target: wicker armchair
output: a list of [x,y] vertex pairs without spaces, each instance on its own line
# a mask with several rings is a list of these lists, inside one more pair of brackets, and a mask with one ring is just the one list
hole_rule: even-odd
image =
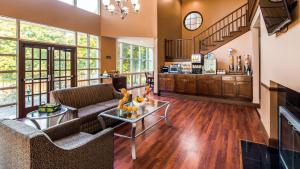
[[41,131],[31,127],[21,122],[13,120],[0,120],[0,168],[7,169],[67,169],[112,169],[114,156],[113,129],[106,129],[94,135],[80,132],[80,119],[75,119],[57,126]]

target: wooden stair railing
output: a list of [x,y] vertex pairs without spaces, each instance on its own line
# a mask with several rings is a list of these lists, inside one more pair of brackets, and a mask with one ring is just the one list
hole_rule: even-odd
[[192,39],[178,39],[174,40],[165,40],[165,60],[168,61],[172,62],[181,61],[189,61],[193,52],[193,43]]
[[165,57],[166,61],[186,61],[190,60],[193,53],[197,53],[206,54],[224,45],[234,39],[242,35],[250,30],[250,23],[257,8],[259,0],[248,0],[248,3],[243,5],[237,9],[215,23],[196,36],[191,39],[183,39],[169,40],[165,40]]
[[199,53],[206,54],[225,44],[244,33],[246,32],[249,27],[248,12],[248,4],[245,4],[236,10],[226,16],[205,30],[193,38],[194,46],[194,53]]

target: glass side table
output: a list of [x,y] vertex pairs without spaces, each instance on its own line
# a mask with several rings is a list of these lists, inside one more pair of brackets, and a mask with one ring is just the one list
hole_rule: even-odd
[[67,108],[62,106],[60,110],[57,111],[52,113],[40,112],[38,110],[34,111],[31,112],[26,115],[26,118],[33,122],[34,124],[37,128],[37,129],[41,130],[41,128],[38,122],[36,121],[39,120],[46,119],[50,119],[55,117],[59,117],[56,123],[56,124],[60,124],[65,115],[68,111],[68,109]]

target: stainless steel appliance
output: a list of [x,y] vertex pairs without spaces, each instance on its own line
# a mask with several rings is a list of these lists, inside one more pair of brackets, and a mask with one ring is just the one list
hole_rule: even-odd
[[161,73],[169,73],[169,66],[163,66],[161,69]]
[[181,65],[179,64],[172,64],[171,66],[170,64],[169,72],[172,73],[180,73],[181,71]]
[[204,58],[202,54],[193,54],[192,57],[192,73],[195,74],[202,74],[203,66],[204,62]]

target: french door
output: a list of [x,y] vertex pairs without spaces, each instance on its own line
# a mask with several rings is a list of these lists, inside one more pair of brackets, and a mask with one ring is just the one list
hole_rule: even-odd
[[53,90],[68,88],[76,86],[76,47],[54,45],[30,42],[25,42],[21,41],[19,47],[19,65],[18,63],[19,71],[19,81],[18,85],[19,95],[19,118],[25,117],[27,113],[31,111],[36,110],[38,106],[44,103],[48,103],[50,100],[49,92]]

